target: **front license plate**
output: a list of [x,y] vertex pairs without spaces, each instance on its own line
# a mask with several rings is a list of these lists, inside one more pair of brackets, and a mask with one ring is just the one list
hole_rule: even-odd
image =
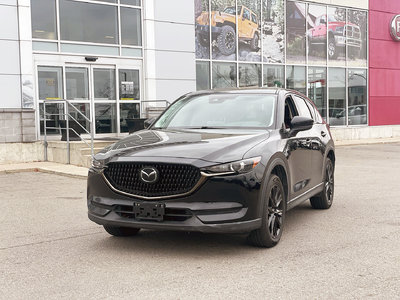
[[165,204],[161,203],[147,203],[143,202],[143,203],[134,202],[133,205],[133,211],[135,219],[140,220],[149,220],[162,221],[165,213]]

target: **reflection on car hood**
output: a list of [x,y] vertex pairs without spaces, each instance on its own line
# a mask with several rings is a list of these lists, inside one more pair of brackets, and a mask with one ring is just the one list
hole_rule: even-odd
[[96,155],[96,159],[110,160],[115,157],[155,157],[165,157],[199,159],[206,161],[220,163],[233,161],[242,159],[245,153],[260,142],[268,139],[270,133],[266,130],[242,130],[220,129],[210,130],[190,130],[182,131],[160,130],[143,130],[130,135],[107,147]]

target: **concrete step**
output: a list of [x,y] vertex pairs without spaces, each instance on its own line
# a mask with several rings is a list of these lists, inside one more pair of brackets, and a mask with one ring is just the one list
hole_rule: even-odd
[[[80,149],[81,155],[91,155],[91,148],[82,148]],[[105,148],[103,147],[99,147],[94,148],[94,154],[96,154],[102,150],[103,149]]]
[[[91,149],[85,143],[81,142],[70,142],[70,163],[73,165],[80,166],[89,167],[91,163]],[[68,160],[67,147],[67,142],[63,141],[49,141],[48,144],[48,161],[53,162],[66,164]],[[99,152],[105,147],[115,142],[114,140],[106,141],[94,141],[94,147],[95,153]]]
[[[48,147],[66,149],[67,147],[67,142],[63,141],[48,141]],[[71,149],[75,149],[88,148],[88,145],[83,142],[79,141],[73,141],[71,142],[70,143],[70,147]],[[115,142],[116,141],[94,141],[94,147],[97,148],[101,148],[101,149]],[[90,145],[90,139],[86,142]]]
[[82,166],[85,167],[90,168],[91,164],[92,157],[90,156],[92,155],[83,155],[82,158]]

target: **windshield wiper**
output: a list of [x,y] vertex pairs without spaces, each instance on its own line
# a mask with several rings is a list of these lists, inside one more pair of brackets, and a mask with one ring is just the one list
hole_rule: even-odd
[[187,129],[223,129],[226,127],[218,127],[206,126],[202,126],[200,127],[187,127]]

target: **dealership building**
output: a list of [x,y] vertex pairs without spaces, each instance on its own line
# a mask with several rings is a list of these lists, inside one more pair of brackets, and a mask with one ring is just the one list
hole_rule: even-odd
[[66,105],[71,116],[70,123],[77,122],[88,131],[93,130],[96,138],[120,137],[125,135],[141,122],[135,122],[163,109],[181,95],[197,90],[233,87],[283,87],[298,90],[313,100],[325,120],[330,124],[337,139],[375,138],[400,136],[400,16],[400,1],[388,0],[331,0],[299,1],[277,0],[0,0],[0,86],[2,93],[0,101],[0,144],[37,142],[44,139],[44,126],[49,127],[47,135],[57,139],[61,130],[54,129],[65,125]]

